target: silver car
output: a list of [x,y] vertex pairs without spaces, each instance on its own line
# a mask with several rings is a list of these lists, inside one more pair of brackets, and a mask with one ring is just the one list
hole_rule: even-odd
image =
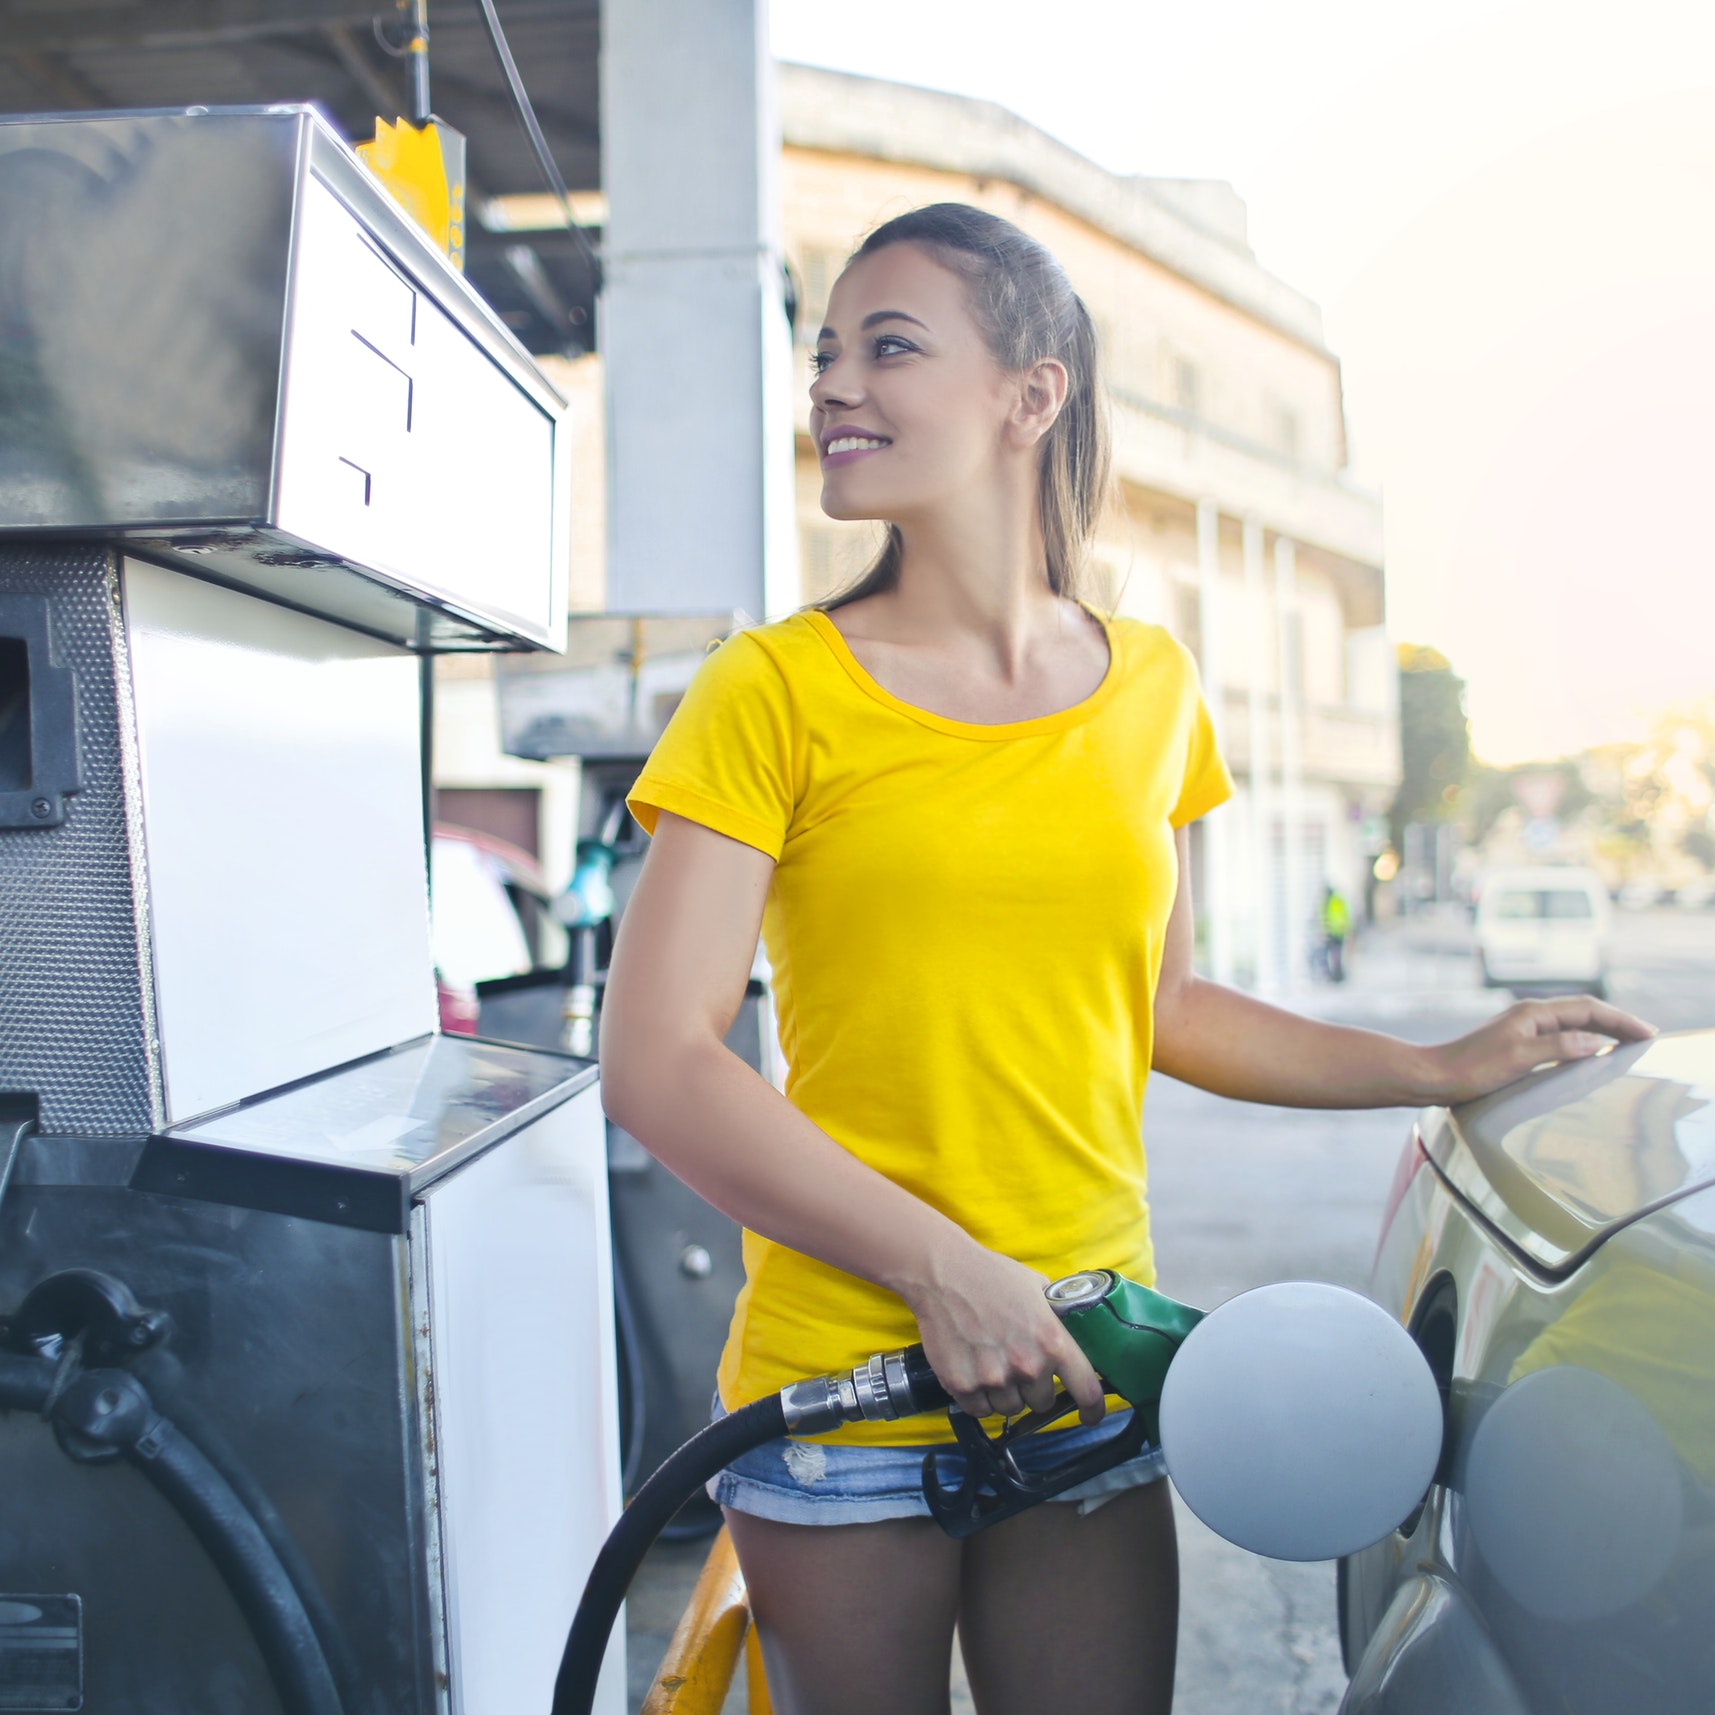
[[1340,1630],[1350,1682],[1341,1715],[1702,1715],[1715,1708],[1715,1029],[1667,1036],[1533,1076],[1475,1104],[1424,1113],[1401,1161],[1373,1272],[1372,1294],[1415,1334],[1441,1384],[1447,1408],[1444,1452],[1427,1500],[1390,1538],[1340,1563]]

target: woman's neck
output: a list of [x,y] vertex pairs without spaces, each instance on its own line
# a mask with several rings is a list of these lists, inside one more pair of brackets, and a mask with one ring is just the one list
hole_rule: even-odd
[[1017,662],[1044,625],[1057,623],[1064,604],[1049,588],[1045,545],[1035,514],[1034,495],[987,495],[982,503],[898,521],[901,543],[900,575],[896,586],[869,608],[862,627],[880,640],[921,643],[961,636],[979,640],[1002,661]]

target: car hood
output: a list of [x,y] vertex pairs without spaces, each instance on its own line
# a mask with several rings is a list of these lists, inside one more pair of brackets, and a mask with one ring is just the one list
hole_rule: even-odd
[[1429,1110],[1422,1125],[1426,1152],[1447,1183],[1513,1246],[1543,1269],[1560,1274],[1576,1267],[1606,1238],[1635,1219],[1715,1182],[1715,1029],[1672,1034],[1531,1075],[1490,1096],[1451,1110]]

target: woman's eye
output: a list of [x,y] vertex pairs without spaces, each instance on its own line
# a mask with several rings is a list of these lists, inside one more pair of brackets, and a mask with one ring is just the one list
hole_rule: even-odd
[[912,352],[915,348],[909,342],[900,336],[884,335],[878,337],[875,343],[875,353],[878,358]]
[[813,376],[818,376],[833,362],[833,354],[822,351],[813,351],[809,357],[810,370]]

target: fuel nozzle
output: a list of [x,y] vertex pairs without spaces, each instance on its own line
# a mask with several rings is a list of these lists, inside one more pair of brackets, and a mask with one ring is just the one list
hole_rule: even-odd
[[799,1435],[821,1434],[858,1421],[888,1421],[929,1411],[948,1404],[949,1398],[930,1368],[921,1344],[875,1355],[853,1369],[794,1382],[781,1390],[780,1397],[788,1433]]
[[1092,1269],[1061,1278],[1045,1288],[1045,1297],[1110,1390],[1135,1408],[1153,1413],[1174,1354],[1205,1313],[1111,1271]]
[[[1044,1289],[1047,1299],[1111,1390],[1132,1405],[1152,1411],[1173,1354],[1203,1313],[1108,1270],[1089,1270],[1061,1278]],[[823,1433],[858,1421],[889,1421],[946,1406],[950,1399],[930,1368],[921,1344],[875,1355],[853,1369],[794,1382],[780,1392],[788,1433],[802,1435]]]

